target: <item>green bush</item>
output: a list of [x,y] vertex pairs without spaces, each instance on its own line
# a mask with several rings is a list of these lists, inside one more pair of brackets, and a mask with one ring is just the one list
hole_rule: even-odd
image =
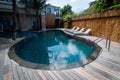
[[92,7],[85,10],[81,13],[80,12],[80,16],[82,14],[89,14],[93,12],[93,8]]
[[108,8],[111,9],[120,8],[120,4],[115,5]]
[[[110,9],[120,8],[120,0],[98,0],[91,2],[90,7],[79,14],[80,15],[84,14],[88,14],[96,12],[100,12]],[[91,7],[91,5],[92,5],[92,6]]]

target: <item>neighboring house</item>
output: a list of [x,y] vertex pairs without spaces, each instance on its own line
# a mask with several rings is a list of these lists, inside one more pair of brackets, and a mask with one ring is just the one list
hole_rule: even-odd
[[0,3],[0,31],[3,31],[3,28],[5,30],[9,30],[11,28],[12,22],[12,5],[11,7],[12,4],[10,0],[1,0]]
[[[19,0],[15,1],[17,2],[16,5],[17,3],[17,30],[25,31],[35,29],[37,29],[36,25],[37,27],[36,16],[35,11],[31,10],[29,11],[25,11],[24,6],[25,5],[18,4],[18,2]],[[0,0],[0,31],[3,31],[10,30],[12,26],[12,20],[13,22],[12,17],[12,0]],[[45,17],[44,18],[45,14],[44,11],[42,12],[39,11],[39,15],[41,15],[44,17],[41,17],[42,19],[41,23],[44,24],[43,26],[45,26]]]
[[60,7],[54,6],[50,4],[47,4],[46,7],[46,14],[54,14],[55,16],[55,25],[58,29],[60,26],[61,21],[60,12]]

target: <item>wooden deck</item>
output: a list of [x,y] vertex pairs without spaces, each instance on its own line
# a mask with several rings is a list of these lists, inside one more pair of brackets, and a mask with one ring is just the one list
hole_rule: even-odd
[[[82,67],[71,69],[55,71],[45,70],[40,70],[30,69],[23,67],[22,67],[18,65],[13,61],[9,59],[8,54],[8,49],[11,44],[11,43],[0,44],[0,80],[120,80],[120,43],[118,43],[112,42],[111,45],[110,51],[107,51],[105,47],[105,40],[103,40],[98,43],[103,49],[103,52],[101,54],[96,60],[89,64],[84,67],[84,68]],[[97,38],[95,37],[86,36],[84,37],[92,40],[94,40]]]

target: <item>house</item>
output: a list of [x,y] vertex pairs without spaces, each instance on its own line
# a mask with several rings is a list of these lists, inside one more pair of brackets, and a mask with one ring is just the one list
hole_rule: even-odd
[[[32,10],[26,11],[24,5],[18,4],[19,0],[16,0],[17,8],[17,18],[16,16],[17,20],[16,23],[17,21],[17,30],[26,31],[36,29],[37,29],[36,25],[37,27],[37,23],[36,20],[37,22],[36,15],[36,14],[34,10]],[[13,15],[12,14],[13,10],[12,12],[12,0],[0,0],[0,31],[7,31],[11,30],[12,24],[13,23],[12,20],[13,22],[12,17]],[[39,15],[42,15],[41,18],[42,29],[45,29],[46,25],[45,24],[45,11],[39,11]]]
[[[51,14],[55,16],[54,17],[53,20],[55,17],[55,21],[54,24],[55,22],[55,27],[58,28],[60,28],[61,19],[60,14],[60,7],[49,4],[47,4],[46,7],[46,18],[48,14],[50,17]],[[52,20],[53,21],[52,19],[50,22],[50,24]],[[46,21],[47,21],[47,20],[46,19]],[[48,20],[48,22],[49,22],[49,21]],[[47,26],[47,23],[46,24]]]

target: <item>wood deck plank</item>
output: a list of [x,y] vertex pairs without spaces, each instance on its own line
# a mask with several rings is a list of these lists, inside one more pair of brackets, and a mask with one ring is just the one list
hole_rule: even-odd
[[112,70],[120,74],[120,65],[114,63],[108,60],[105,60],[101,58],[100,58],[97,60],[95,61],[100,64],[105,66],[106,67],[107,67]]
[[57,78],[58,76],[59,80],[66,80],[57,72],[59,71],[53,71],[53,73]]
[[13,80],[13,72],[12,74],[10,59],[9,61],[8,54],[5,52],[8,52],[8,49],[4,49],[6,50],[3,52],[5,58],[4,59],[4,66],[3,70],[4,68],[3,73],[3,80]]
[[13,75],[14,77],[13,70],[11,62],[12,63],[10,60],[8,65],[9,67],[9,72],[8,77],[9,75],[9,80],[13,80]]
[[93,65],[99,69],[109,73],[110,74],[115,76],[116,77],[120,78],[120,72],[115,72],[112,70],[104,66],[99,64],[100,63],[93,62],[92,65]]
[[53,80],[53,79],[50,74],[46,71],[42,71],[45,76],[46,76],[47,80]]
[[67,76],[63,73],[64,72],[59,71],[58,74],[64,78],[66,80],[72,80]]
[[[8,50],[7,48],[5,53],[4,53],[7,59],[6,61],[7,61],[6,65],[3,66],[7,67],[7,72],[8,70],[7,74],[8,72],[8,80],[13,80],[14,73],[13,75],[12,61],[9,59],[8,54]],[[6,52],[7,52],[7,53],[6,54]]]
[[70,70],[66,70],[67,75],[68,74],[72,77],[73,77],[74,80],[83,80],[77,76]]
[[97,78],[86,72],[80,68],[75,69],[76,73],[77,72],[86,78],[86,79],[91,80],[99,80]]
[[26,80],[32,80],[29,74],[28,73],[27,69],[23,67],[22,66],[22,70],[24,74]]
[[3,76],[3,80],[8,80],[7,74],[4,74]]
[[12,63],[13,73],[14,76],[13,77],[13,80],[19,80],[18,74],[16,68],[16,63],[15,65],[12,61],[11,65]]
[[[120,51],[120,44],[116,43],[113,42],[111,45],[111,49],[109,53],[105,47],[105,40],[102,40],[102,41],[98,43],[103,49],[103,51],[99,57],[96,60],[89,64],[84,67],[86,68],[77,68],[65,70],[55,70],[57,71],[45,70],[30,69],[28,68],[22,67],[18,65],[13,61],[10,60],[8,56],[8,48],[0,49],[0,80],[120,80]],[[92,39],[90,36],[89,38],[92,40]]]
[[86,67],[84,68],[80,68],[83,70],[95,77],[96,77],[100,80],[110,80],[104,76],[103,76],[96,72]]
[[33,74],[34,73],[30,70],[32,69],[26,69],[26,71],[28,74],[31,80],[37,80]]
[[47,71],[49,74],[53,79],[54,80],[60,80],[51,72],[53,71]]
[[44,74],[43,74],[41,70],[37,70],[37,71],[39,75],[42,79],[43,80],[47,80],[47,79]]
[[3,51],[4,50],[0,51],[0,80],[3,80],[3,76],[4,64],[4,56]]
[[23,72],[21,67],[20,66],[16,66],[18,77],[19,75],[19,80],[25,80],[25,77],[24,72]]
[[7,52],[8,54],[8,49],[5,49],[3,53],[5,55],[4,58],[4,66],[8,65],[9,57],[8,59],[8,55]]
[[32,70],[33,74],[36,79],[37,80],[42,80],[37,71],[36,70]]
[[80,80],[88,80],[83,76],[79,74],[79,73],[74,70],[76,69],[71,70],[72,73],[78,77],[79,77]]
[[106,77],[111,80],[120,80],[119,78],[117,78],[114,76],[110,74],[109,73],[99,69],[96,67],[92,65],[88,65],[90,66],[85,66],[96,72],[105,77]]
[[71,75],[71,74],[67,72],[67,70],[63,71],[62,71],[66,77],[67,76],[69,78],[71,79],[69,80],[76,80],[76,78],[72,76]]

